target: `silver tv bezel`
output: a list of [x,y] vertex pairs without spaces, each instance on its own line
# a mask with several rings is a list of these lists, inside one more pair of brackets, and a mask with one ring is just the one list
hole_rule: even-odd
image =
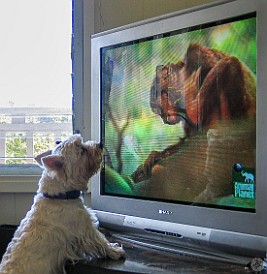
[[[92,83],[91,106],[92,110],[91,117],[92,140],[100,141],[100,52],[100,48],[152,36],[158,34],[233,17],[253,12],[257,13],[257,108],[256,171],[257,184],[256,193],[256,213],[220,209],[207,207],[201,207],[178,204],[104,195],[100,194],[100,173],[91,180],[91,190],[92,207],[96,212],[102,225],[123,231],[134,230],[148,232],[147,228],[157,230],[164,230],[181,235],[200,242],[205,242],[209,245],[226,245],[233,251],[247,250],[252,255],[260,253],[265,255],[267,247],[267,208],[266,203],[267,191],[266,174],[267,152],[267,110],[266,106],[267,98],[267,77],[265,76],[267,69],[267,0],[236,0],[232,1],[219,1],[206,5],[162,16],[98,34],[92,36],[91,43],[92,48],[91,55],[91,79]],[[160,214],[160,211],[171,212],[173,214]]]

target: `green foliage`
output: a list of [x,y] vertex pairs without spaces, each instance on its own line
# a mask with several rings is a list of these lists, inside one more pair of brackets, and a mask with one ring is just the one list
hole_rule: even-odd
[[[6,137],[6,158],[7,156],[6,164],[23,164],[36,163],[31,156],[27,154],[27,140],[26,133],[9,133]],[[61,141],[67,139],[70,135],[70,133],[61,133],[61,135],[56,137],[54,133],[45,133],[39,132],[34,134],[33,139],[33,155],[37,155],[47,150],[55,147],[55,142],[61,140]]]
[[[111,193],[127,195],[132,195],[132,189],[125,179],[119,174],[115,171],[107,166],[105,169],[105,180],[106,178],[105,191],[107,193]],[[130,180],[129,177],[128,180]]]
[[40,154],[41,153],[45,151],[54,147],[55,145],[55,137],[53,133],[35,133],[34,136],[34,155]]
[[6,157],[9,158],[19,158],[17,159],[9,159],[7,160],[7,164],[25,164],[26,162],[25,158],[27,153],[26,152],[27,147],[26,142],[26,134],[24,133],[9,133],[8,135],[7,133],[6,144]]

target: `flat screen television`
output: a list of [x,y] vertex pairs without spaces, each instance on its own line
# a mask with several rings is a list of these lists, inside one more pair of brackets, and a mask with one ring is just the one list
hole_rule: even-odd
[[181,248],[188,251],[193,246],[207,247],[250,257],[265,257],[267,249],[267,172],[267,76],[267,0],[236,0],[232,1],[221,1],[147,20],[94,35],[91,40],[92,44],[92,138],[103,143],[104,149],[103,170],[92,180],[92,206],[98,217],[101,225],[130,237],[136,241],[165,244],[171,246],[172,251]]

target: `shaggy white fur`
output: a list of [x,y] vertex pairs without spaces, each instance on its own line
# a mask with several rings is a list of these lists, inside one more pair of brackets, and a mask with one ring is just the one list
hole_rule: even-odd
[[39,182],[39,188],[30,211],[28,212],[18,228],[2,259],[0,270],[0,274],[56,274],[65,273],[64,265],[67,260],[74,262],[89,256],[100,258],[107,257],[116,260],[125,256],[124,250],[117,244],[109,243],[107,239],[99,231],[92,223],[93,216],[90,214],[90,210],[84,205],[82,197],[72,197],[68,199],[65,197],[70,193],[79,194],[79,191],[86,191],[89,178],[95,174],[99,169],[102,161],[102,150],[98,144],[89,142],[83,143],[80,135],[74,135],[67,140],[61,143],[52,151],[48,151],[36,157],[36,161],[45,169]]

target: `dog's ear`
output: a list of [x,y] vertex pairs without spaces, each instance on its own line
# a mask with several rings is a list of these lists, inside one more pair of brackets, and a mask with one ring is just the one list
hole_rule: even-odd
[[41,159],[42,162],[44,166],[45,166],[53,170],[58,171],[62,169],[64,163],[63,160],[62,156],[56,155],[48,155],[50,156],[46,156]]
[[41,159],[44,157],[52,154],[52,150],[48,150],[44,152],[34,157],[34,158],[41,167],[43,165]]

